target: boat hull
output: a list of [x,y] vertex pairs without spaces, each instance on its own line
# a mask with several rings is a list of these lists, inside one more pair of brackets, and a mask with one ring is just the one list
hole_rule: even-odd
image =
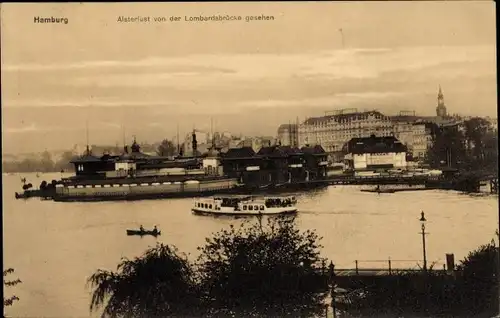
[[376,190],[366,189],[362,189],[361,192],[368,192],[373,193],[386,194],[395,193],[396,191],[392,189],[390,190]]
[[53,197],[53,201],[62,202],[116,201],[127,201],[172,198],[199,197],[209,196],[217,194],[231,194],[240,191],[236,179],[219,179],[211,181],[205,181],[195,184],[161,184],[131,185],[98,187],[91,187],[89,186],[77,188],[63,188],[58,190]]
[[127,230],[127,235],[130,236],[134,235],[143,236],[149,235],[152,236],[159,236],[161,235],[161,231],[156,232],[154,231],[149,231],[131,230]]
[[280,211],[262,211],[261,213],[257,212],[241,211],[217,211],[201,209],[193,208],[192,211],[194,214],[205,215],[210,215],[233,216],[246,216],[244,217],[252,216],[275,215],[280,215],[295,214],[298,212],[297,208],[293,208],[287,209]]
[[184,192],[162,193],[144,193],[136,194],[104,196],[105,195],[79,196],[54,196],[53,200],[57,202],[90,202],[113,201],[126,201],[149,200],[161,199],[176,198],[184,198],[203,197],[212,196],[215,194],[229,194],[238,193],[238,190],[234,189],[221,189],[217,190],[198,192]]

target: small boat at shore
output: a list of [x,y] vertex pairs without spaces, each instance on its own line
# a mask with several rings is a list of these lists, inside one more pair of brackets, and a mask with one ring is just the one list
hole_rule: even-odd
[[127,234],[128,236],[137,235],[142,236],[149,235],[157,237],[157,236],[161,235],[161,231],[156,230],[133,230],[127,229]]
[[269,215],[289,214],[293,214],[298,211],[296,205],[297,201],[294,196],[282,196],[257,198],[250,196],[216,196],[218,197],[204,198],[200,198],[195,200],[192,212],[198,214],[226,215],[235,216]]
[[390,188],[380,188],[378,185],[376,188],[370,189],[361,189],[361,192],[380,193],[395,193],[396,191],[396,189]]

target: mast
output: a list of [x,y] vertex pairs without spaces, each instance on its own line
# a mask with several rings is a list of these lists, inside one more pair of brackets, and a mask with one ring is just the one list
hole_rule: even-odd
[[293,134],[291,122],[290,124],[290,120],[288,124],[289,136],[289,144],[292,148],[293,146],[292,142],[293,138],[292,134]]
[[299,118],[297,115],[296,120],[296,129],[295,134],[296,132],[295,141],[295,147],[299,147]]
[[88,119],[86,121],[86,155],[90,155],[89,138],[89,134]]
[[214,136],[213,121],[213,117],[211,117],[211,143],[212,151],[215,147],[215,140]]
[[179,135],[179,125],[177,122],[177,153],[179,156],[180,152],[180,148]]
[[127,146],[126,145],[125,130],[125,128],[123,124],[122,125],[122,131],[123,147]]

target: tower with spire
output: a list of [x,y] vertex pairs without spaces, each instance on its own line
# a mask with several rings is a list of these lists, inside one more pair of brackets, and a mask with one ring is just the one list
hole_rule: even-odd
[[442,92],[441,86],[439,86],[438,100],[438,104],[436,108],[436,113],[438,117],[445,117],[447,116],[447,112],[446,107],[444,103],[444,96]]

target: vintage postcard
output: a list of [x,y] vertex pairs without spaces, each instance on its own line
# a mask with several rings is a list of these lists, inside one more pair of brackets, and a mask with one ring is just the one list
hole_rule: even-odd
[[437,317],[491,317],[499,314],[499,252],[497,79],[495,2],[489,1],[345,2],[81,3],[0,4],[4,295],[4,315],[10,317]]

